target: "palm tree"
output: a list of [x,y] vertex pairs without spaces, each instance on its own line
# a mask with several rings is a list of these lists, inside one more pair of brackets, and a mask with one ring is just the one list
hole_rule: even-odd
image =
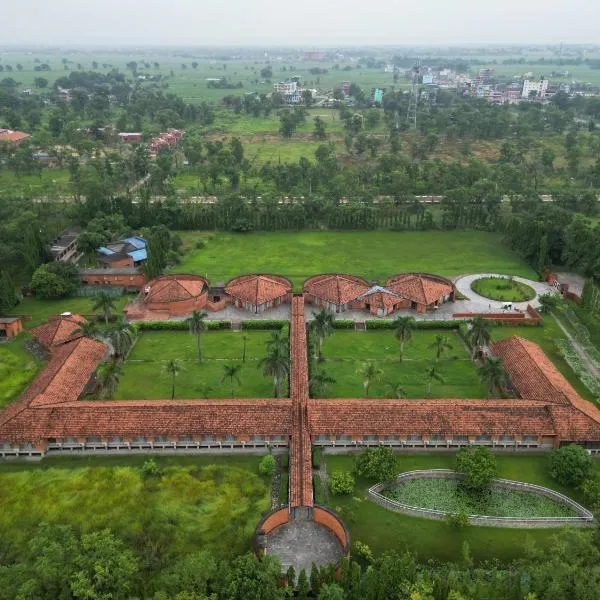
[[479,349],[489,344],[491,339],[490,323],[481,317],[479,316],[473,319],[471,323],[471,327],[469,331],[468,338],[473,349],[473,357],[475,357]]
[[245,363],[246,359],[246,349],[247,345],[248,337],[249,336],[245,335],[243,337],[243,347],[242,358],[242,362]]
[[105,322],[108,326],[109,320],[113,313],[116,309],[113,298],[108,294],[103,291],[96,296],[92,309],[93,311],[100,310]]
[[363,378],[363,385],[365,393],[368,398],[370,385],[375,382],[378,381],[383,373],[384,372],[373,363],[369,362],[370,363],[365,363],[360,367],[358,371],[359,375]]
[[434,342],[428,346],[431,349],[435,349],[435,359],[437,363],[440,359],[443,353],[444,354],[446,350],[451,350],[452,348],[448,337],[440,334],[437,334]]
[[487,387],[488,393],[488,398],[497,388],[502,393],[508,381],[508,377],[503,365],[503,361],[502,358],[489,357],[484,357],[482,366],[479,370],[480,381]]
[[438,362],[432,362],[430,366],[426,370],[426,376],[428,377],[427,392],[427,396],[431,396],[432,386],[434,380],[438,382],[443,383],[444,379],[439,370]]
[[312,375],[309,382],[311,397],[323,397],[329,392],[330,386],[336,383],[336,379],[329,375],[323,370],[315,370]]
[[210,385],[206,383],[202,383],[195,388],[204,399],[208,399],[211,395],[213,391],[213,387]]
[[322,360],[322,349],[325,338],[333,332],[333,325],[334,319],[332,314],[325,309],[323,309],[318,313],[316,314],[311,324],[311,328],[316,335],[318,340],[318,359]]
[[231,384],[232,390],[232,395],[235,399],[235,394],[234,383],[242,384],[238,374],[242,367],[241,365],[233,364],[228,365],[224,365],[224,374],[220,381],[222,383],[227,379],[229,379]]
[[169,359],[165,365],[164,369],[167,373],[171,375],[172,380],[172,384],[171,399],[173,400],[175,396],[175,380],[180,370],[180,366],[177,359]]
[[404,346],[405,342],[412,340],[412,331],[416,322],[414,318],[415,317],[407,316],[395,318],[394,323],[394,334],[396,338],[400,343],[400,362],[403,362]]
[[135,331],[131,324],[127,323],[123,317],[119,317],[115,325],[111,329],[109,333],[109,338],[112,344],[114,351],[116,357],[124,358],[131,347],[135,338]]
[[273,346],[270,351],[266,356],[259,360],[257,367],[262,370],[265,376],[272,376],[274,381],[274,393],[276,398],[280,398],[281,394],[281,383],[283,379],[289,372],[290,365],[289,354],[286,347],[278,346]]
[[111,397],[118,386],[120,375],[120,366],[116,361],[112,361],[103,363],[98,367],[97,374],[97,381],[100,386],[100,390],[99,394],[101,399],[107,399]]
[[206,328],[205,320],[208,316],[208,312],[194,310],[191,315],[186,321],[188,325],[190,333],[196,335],[197,339],[197,344],[198,358],[199,362],[202,362],[201,334]]
[[74,332],[74,334],[83,336],[91,339],[95,339],[98,333],[98,328],[95,321],[86,321],[81,323],[79,327]]
[[400,382],[389,382],[386,384],[386,388],[390,396],[396,399],[401,399],[405,397],[405,391]]

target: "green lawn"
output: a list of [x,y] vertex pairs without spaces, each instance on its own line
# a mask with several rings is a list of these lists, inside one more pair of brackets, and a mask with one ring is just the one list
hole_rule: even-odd
[[[455,561],[460,554],[463,542],[468,541],[473,556],[478,561],[497,559],[507,561],[523,556],[526,543],[530,540],[541,545],[547,543],[556,530],[532,530],[474,527],[458,530],[450,527],[447,523],[413,517],[392,512],[377,505],[367,499],[366,490],[373,484],[359,478],[353,496],[339,497],[330,496],[327,506],[339,512],[341,517],[349,527],[352,540],[367,543],[376,553],[392,550],[401,551],[408,550],[417,554],[422,560],[433,559]],[[498,455],[499,476],[506,478],[543,485],[567,494],[577,501],[582,501],[580,493],[559,486],[549,476],[547,468],[548,454],[515,455]],[[401,471],[432,468],[452,468],[455,457],[451,454],[428,454],[402,455],[400,461]],[[338,470],[348,471],[353,469],[354,456],[325,454],[328,474]],[[596,460],[596,470],[600,472],[600,461]]]
[[72,193],[69,172],[67,169],[51,169],[43,168],[39,175],[17,175],[13,172],[8,170],[0,170],[0,196],[4,195],[7,196],[24,193],[35,196],[56,195],[67,195]]
[[[206,332],[202,335],[203,363],[198,363],[196,337],[186,332],[143,332],[121,370],[120,382],[113,398],[119,400],[142,399],[170,399],[172,376],[165,371],[166,361],[176,358],[181,368],[175,379],[175,395],[176,399],[221,398],[273,398],[273,379],[265,376],[257,366],[258,362],[266,353],[265,343],[270,336],[268,331],[233,332],[229,331]],[[239,375],[240,383],[234,382],[234,391],[229,380],[221,381],[224,374],[224,366],[231,364],[243,365]],[[244,336],[247,336],[246,361],[242,361]],[[285,384],[282,389],[287,392]]]
[[271,480],[258,475],[259,456],[156,457],[157,462],[163,467],[163,478],[156,480],[144,481],[139,468],[148,457],[106,457],[45,459],[39,463],[18,463],[0,464],[0,537],[11,540],[11,548],[17,552],[27,543],[40,522],[71,525],[83,533],[108,527],[135,547],[161,546],[161,551],[174,557],[183,556],[190,552],[209,549],[223,556],[248,551],[256,524],[270,506]]
[[25,349],[24,344],[27,336],[21,335],[16,338],[6,343],[0,344],[0,408],[1,408],[17,399],[22,392],[35,376],[43,364]]
[[[451,277],[474,272],[493,272],[511,274],[536,279],[538,275],[514,253],[502,246],[499,235],[474,231],[457,231],[397,232],[379,231],[344,232],[338,231],[306,232],[266,232],[246,234],[225,233],[179,232],[190,251],[176,268],[176,272],[188,272],[207,275],[210,281],[225,281],[237,275],[252,272],[268,272],[282,274],[292,279],[299,289],[305,279],[315,274],[330,272],[348,272],[381,282],[395,273],[410,271],[422,271]],[[207,243],[204,249],[194,249],[193,244],[201,238]]]
[[472,362],[464,343],[454,331],[414,331],[412,340],[406,343],[403,362],[399,363],[399,344],[391,330],[362,332],[346,331],[335,331],[324,343],[324,355],[326,360],[323,364],[324,371],[336,380],[327,396],[342,398],[360,398],[365,396],[362,376],[357,372],[365,362],[372,362],[384,372],[379,379],[370,386],[369,397],[378,398],[390,398],[390,392],[387,387],[388,382],[400,382],[407,398],[425,398],[427,393],[428,378],[425,371],[431,364],[436,352],[430,346],[438,333],[447,336],[452,347],[439,361],[439,370],[445,381],[432,383],[431,398],[484,398],[487,390],[480,382],[476,366]]
[[[87,316],[99,313],[92,310],[95,298],[91,297],[71,296],[65,298],[54,300],[43,300],[32,297],[24,298],[23,301],[10,311],[11,314],[22,315],[29,315],[33,318],[24,321],[24,325],[26,329],[30,329],[47,321],[48,316],[55,315],[65,312],[70,312],[81,315]],[[121,313],[124,307],[131,298],[131,296],[121,296],[114,298],[114,302],[117,314]]]
[[507,278],[488,277],[475,280],[470,286],[477,294],[493,300],[509,302],[522,302],[532,300],[536,295],[536,291],[530,286]]

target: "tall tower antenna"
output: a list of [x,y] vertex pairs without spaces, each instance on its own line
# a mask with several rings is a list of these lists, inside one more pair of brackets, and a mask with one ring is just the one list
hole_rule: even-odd
[[420,61],[418,58],[412,69],[411,78],[411,86],[408,109],[407,112],[407,123],[409,128],[414,128],[416,131],[417,124],[419,88],[421,73],[421,66]]

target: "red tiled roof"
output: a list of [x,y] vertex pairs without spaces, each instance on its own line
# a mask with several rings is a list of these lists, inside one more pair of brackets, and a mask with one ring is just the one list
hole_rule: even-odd
[[391,310],[392,308],[403,300],[401,296],[384,288],[378,286],[360,297],[360,299],[377,308],[383,308],[387,312]]
[[192,299],[202,294],[208,286],[207,280],[199,276],[189,275],[171,275],[157,278],[148,284],[150,290],[145,299],[145,301],[150,303],[154,302],[158,303],[177,302]]
[[451,285],[430,277],[424,274],[400,274],[389,279],[386,285],[393,292],[416,303],[428,305],[439,300],[443,297],[451,293],[453,289]]
[[16,131],[6,129],[0,129],[0,142],[18,142],[28,138],[32,135],[24,132]]
[[281,276],[257,274],[258,275],[247,275],[238,277],[231,280],[225,288],[226,293],[247,303],[254,305],[260,305],[274,300],[285,295],[291,291],[292,285],[290,281]]
[[79,329],[82,324],[88,322],[85,318],[79,315],[74,314],[69,316],[50,316],[48,322],[31,330],[31,333],[44,347],[49,348],[60,345],[78,338],[82,337],[82,333],[74,333]]
[[340,274],[326,274],[314,276],[308,279],[304,284],[304,291],[307,293],[337,305],[341,305],[346,304],[354,300],[369,289],[369,284],[364,280],[356,276]]

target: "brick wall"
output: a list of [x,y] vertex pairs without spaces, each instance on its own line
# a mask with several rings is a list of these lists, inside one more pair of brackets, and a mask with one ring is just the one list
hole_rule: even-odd
[[138,273],[132,275],[116,274],[94,274],[80,273],[79,278],[82,283],[92,286],[99,286],[106,285],[141,289],[144,285],[145,279],[142,274]]

